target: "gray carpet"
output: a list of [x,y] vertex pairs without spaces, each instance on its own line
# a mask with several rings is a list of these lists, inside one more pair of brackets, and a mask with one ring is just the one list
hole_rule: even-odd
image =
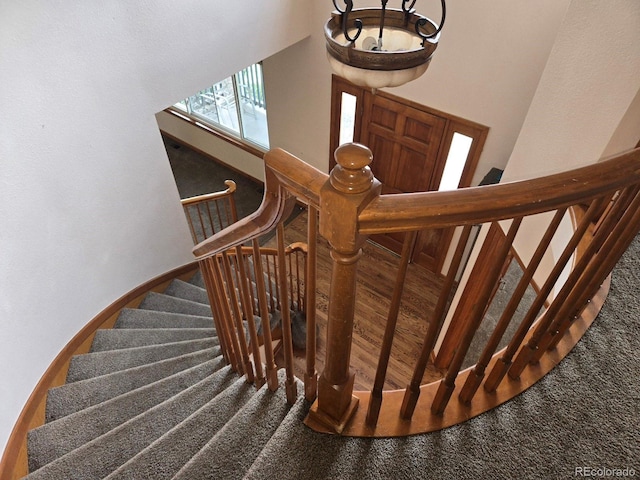
[[[576,468],[631,468],[640,473],[640,433],[637,427],[640,413],[640,362],[637,352],[640,347],[638,286],[640,282],[640,242],[637,238],[614,271],[611,292],[599,318],[567,358],[545,378],[512,401],[463,424],[429,434],[396,439],[357,439],[317,434],[301,424],[309,405],[300,398],[291,409],[285,404],[283,388],[272,394],[264,387],[257,391],[224,365],[212,325],[205,326],[205,308],[199,275],[188,286],[177,280],[164,294],[150,294],[139,310],[123,310],[113,332],[101,332],[96,341],[100,350],[74,357],[67,385],[50,390],[46,424],[28,433],[30,479],[229,479],[233,478],[322,479],[477,479],[481,478],[548,479],[575,477]],[[196,337],[185,340],[180,332],[196,332]]]

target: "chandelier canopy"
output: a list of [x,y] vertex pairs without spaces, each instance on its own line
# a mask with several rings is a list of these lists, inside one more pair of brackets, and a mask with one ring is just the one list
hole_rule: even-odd
[[338,0],[332,0],[336,9],[325,25],[325,33],[328,58],[334,72],[355,84],[370,88],[395,87],[416,79],[425,72],[436,48],[446,15],[445,0],[441,0],[442,16],[439,26],[426,17],[415,12],[414,6],[417,0],[402,0],[401,9],[386,9],[388,0],[381,0],[381,8],[371,8],[353,9],[353,0],[343,0],[345,8],[338,7]]

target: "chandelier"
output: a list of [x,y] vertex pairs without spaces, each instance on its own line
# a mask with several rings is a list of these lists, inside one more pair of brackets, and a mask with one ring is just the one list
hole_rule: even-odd
[[419,14],[413,8],[417,0],[402,0],[401,9],[386,9],[388,0],[381,0],[381,7],[353,9],[353,0],[343,0],[345,6],[341,9],[338,5],[338,0],[332,0],[336,9],[325,25],[325,31],[327,54],[331,67],[336,74],[357,85],[373,89],[398,86],[418,78],[425,72],[436,48],[446,15],[445,0],[441,0],[442,18],[439,25]]

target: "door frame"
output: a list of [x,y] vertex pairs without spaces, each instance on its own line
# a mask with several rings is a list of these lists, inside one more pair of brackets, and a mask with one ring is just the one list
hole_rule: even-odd
[[[454,134],[459,133],[471,138],[472,142],[459,183],[458,188],[470,187],[489,131],[489,127],[418,103],[383,91],[377,90],[374,94],[389,100],[413,109],[443,118],[446,122],[445,128],[438,152],[436,162],[440,169],[437,173],[441,177],[447,160]],[[342,91],[356,96],[356,114],[354,128],[354,142],[361,142],[362,123],[365,107],[365,93],[367,89],[357,86],[334,74],[332,78],[331,99],[329,171],[337,164],[333,155],[339,144]],[[433,267],[436,273],[441,274],[455,228],[448,228],[442,234],[443,251]],[[418,255],[415,251],[412,257]]]

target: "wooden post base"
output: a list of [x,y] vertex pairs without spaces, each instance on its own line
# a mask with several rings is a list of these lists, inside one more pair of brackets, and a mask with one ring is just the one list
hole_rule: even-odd
[[304,421],[305,424],[316,431],[327,433],[341,434],[344,429],[351,419],[358,408],[359,401],[358,397],[352,396],[349,404],[343,415],[340,419],[335,419],[331,416],[319,410],[317,399],[312,406],[308,414]]

